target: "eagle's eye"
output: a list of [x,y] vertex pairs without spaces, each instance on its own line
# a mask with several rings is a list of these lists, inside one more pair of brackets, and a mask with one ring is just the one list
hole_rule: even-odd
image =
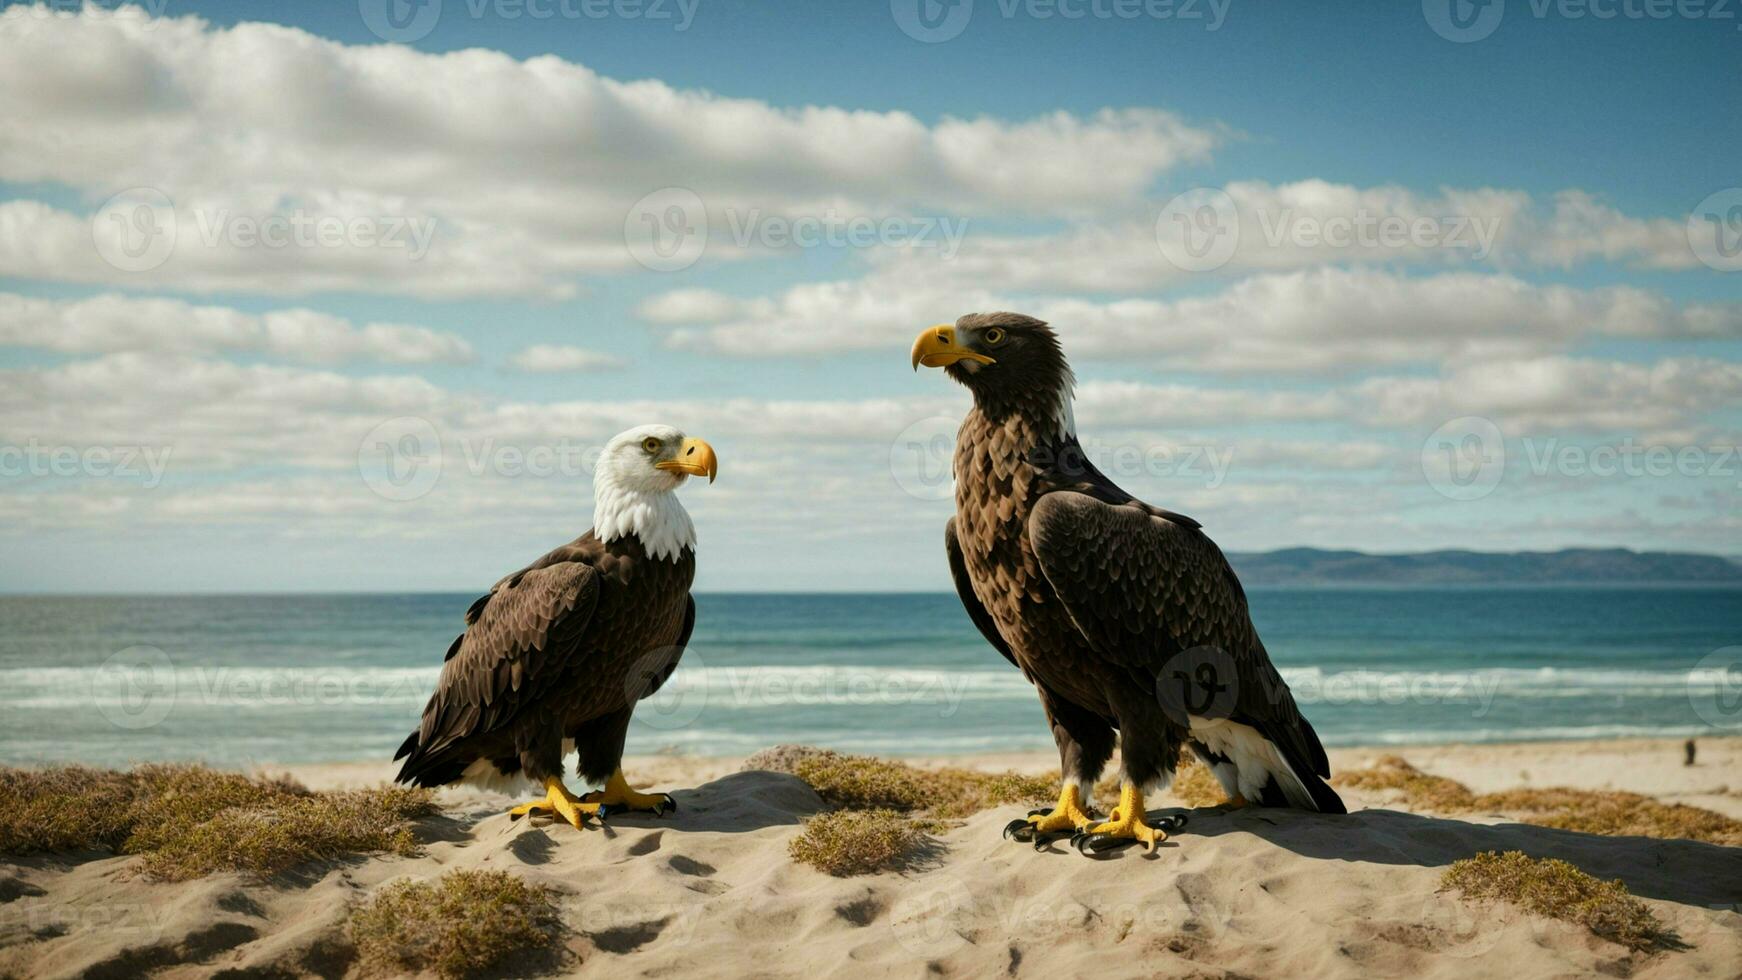
[[987,330],[983,336],[984,340],[989,344],[996,345],[1002,342],[1005,335],[1002,329],[994,327]]
[[657,438],[653,437],[649,437],[643,440],[642,447],[647,453],[652,454],[657,453],[660,449],[662,445],[661,441]]

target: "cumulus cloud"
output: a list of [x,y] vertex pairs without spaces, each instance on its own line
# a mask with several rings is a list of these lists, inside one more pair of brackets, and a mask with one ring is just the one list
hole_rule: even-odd
[[[1631,217],[1581,190],[1567,189],[1542,202],[1517,189],[1445,189],[1431,195],[1396,186],[1365,187],[1311,179],[1287,183],[1240,181],[1206,189],[1227,195],[1220,209],[1168,208],[1172,201],[1152,201],[1141,219],[1081,221],[1049,234],[969,235],[947,262],[916,248],[880,250],[868,256],[878,266],[898,267],[906,278],[948,288],[1142,292],[1202,279],[1333,265],[1517,268],[1544,266],[1565,268],[1595,259],[1647,268],[1690,269],[1701,266],[1687,239],[1684,217]],[[1189,230],[1193,245],[1205,251],[1203,261],[1173,249]]]
[[414,326],[385,323],[353,324],[345,319],[306,309],[277,310],[257,315],[222,306],[196,305],[168,298],[139,298],[108,294],[77,300],[51,300],[0,292],[0,346],[26,347],[72,354],[135,352],[180,353],[256,353],[304,361],[374,360],[392,363],[463,363],[474,359],[472,347],[457,335]]
[[[86,283],[283,294],[360,289],[429,297],[531,295],[572,298],[585,276],[642,271],[638,235],[700,234],[708,262],[779,250],[762,236],[728,233],[749,224],[833,214],[871,221],[906,215],[1026,217],[1065,224],[1053,234],[968,235],[953,262],[937,264],[933,249],[876,246],[865,250],[875,263],[937,265],[923,272],[940,288],[1144,291],[1196,276],[1168,262],[1157,244],[1156,180],[1181,164],[1205,161],[1226,133],[1149,107],[1048,114],[1024,120],[946,117],[928,124],[910,114],[812,106],[789,108],[646,80],[625,83],[551,56],[521,60],[479,49],[432,55],[396,45],[351,46],[272,24],[214,27],[197,17],[161,18],[18,5],[0,12],[0,28],[14,26],[0,80],[17,97],[0,104],[0,180],[67,185],[86,196],[89,212],[31,199],[0,204],[0,274]],[[1309,181],[1227,183],[1240,237],[1224,272],[1282,271],[1329,263],[1570,264],[1596,259],[1675,269],[1697,265],[1678,217],[1634,218],[1576,189],[1540,203],[1521,191],[1486,188],[1418,191]],[[146,228],[129,197],[119,211],[98,209],[112,195],[146,190],[161,196]],[[676,217],[647,195],[674,186],[695,192]],[[163,253],[122,258],[149,231]],[[677,314],[652,305],[650,318]]]
[[[65,446],[142,445],[172,447],[177,466],[219,471],[270,465],[319,470],[352,470],[369,433],[385,422],[410,416],[431,424],[455,459],[478,455],[495,447],[598,446],[621,429],[660,420],[713,440],[750,447],[784,462],[851,446],[856,459],[865,445],[889,447],[916,422],[960,419],[968,397],[940,379],[935,393],[903,398],[819,399],[739,398],[732,399],[515,401],[451,390],[414,376],[346,374],[284,365],[234,363],[191,356],[124,352],[56,365],[0,370],[0,441]],[[1078,388],[1077,415],[1085,436],[1174,441],[1186,432],[1221,431],[1217,442],[1246,445],[1258,459],[1305,462],[1319,452],[1357,462],[1372,458],[1372,438],[1328,442],[1308,437],[1290,456],[1270,429],[1261,440],[1240,430],[1248,426],[1331,425],[1416,436],[1447,418],[1470,414],[1489,416],[1511,431],[1636,431],[1691,426],[1742,400],[1742,366],[1705,359],[1671,358],[1645,363],[1549,356],[1527,361],[1472,364],[1436,376],[1388,375],[1334,387],[1286,389],[1087,379]]]
[[[685,497],[711,547],[788,548],[797,560],[861,543],[931,546],[950,505],[946,495],[914,493],[907,452],[917,440],[933,448],[932,468],[948,466],[930,437],[946,438],[967,406],[966,394],[935,375],[925,393],[901,398],[521,401],[444,388],[417,377],[344,374],[320,368],[227,362],[194,355],[128,351],[0,374],[0,515],[13,533],[36,529],[256,535],[341,541],[428,538],[462,526],[501,544],[503,564],[586,526],[593,461],[606,438],[631,426],[658,419],[711,440],[724,462],[721,482]],[[1422,438],[1442,422],[1471,413],[1491,418],[1513,439],[1702,430],[1742,402],[1742,375],[1734,364],[1680,357],[1645,363],[1551,356],[1523,362],[1472,364],[1433,376],[1399,374],[1312,388],[1145,383],[1085,376],[1077,403],[1078,425],[1099,462],[1132,492],[1210,522],[1223,546],[1249,548],[1301,542],[1370,546],[1402,533],[1416,546],[1431,541],[1408,513],[1446,522],[1445,503],[1420,476]],[[416,453],[439,462],[439,478],[425,495],[406,500],[383,494],[369,476],[398,445],[408,422],[434,434]],[[41,475],[28,467],[61,450],[81,460],[92,447],[167,464],[160,482],[145,471],[90,478]],[[1513,519],[1524,513],[1538,483],[1495,491]],[[1612,480],[1586,489],[1598,501],[1616,501],[1627,487]],[[1531,542],[1558,544],[1546,530]]]
[[[1027,120],[946,117],[928,125],[910,114],[812,106],[789,108],[646,80],[622,82],[551,56],[522,60],[480,49],[433,55],[394,45],[350,46],[285,27],[250,22],[219,29],[196,17],[146,19],[12,7],[0,19],[28,25],[10,39],[0,84],[15,97],[0,105],[0,179],[72,185],[95,202],[121,191],[151,187],[169,199],[177,231],[171,254],[148,269],[114,268],[93,247],[89,218],[37,201],[12,202],[0,217],[0,273],[82,281],[285,292],[352,288],[440,296],[525,292],[571,295],[576,275],[638,269],[628,243],[637,202],[658,189],[679,185],[699,195],[702,213],[685,216],[723,228],[745,215],[886,214],[920,211],[1085,216],[1136,203],[1161,172],[1206,157],[1221,136],[1159,109],[1105,109],[1083,116],[1058,111]],[[254,226],[282,228],[292,220],[329,228],[328,244],[261,247]],[[433,229],[424,249],[393,246],[406,226]],[[708,256],[727,257],[746,248],[719,234],[709,239]],[[98,239],[129,230],[98,228]]]
[[523,349],[510,357],[509,363],[519,370],[531,373],[556,373],[601,371],[625,366],[626,361],[615,355],[569,345],[547,344],[537,344]]
[[383,418],[460,413],[479,404],[473,398],[451,393],[419,377],[396,375],[353,377],[335,372],[271,364],[241,364],[192,356],[122,352],[50,367],[0,370],[0,436],[8,445],[170,447],[177,467],[233,469],[251,466],[354,467],[355,450],[366,431]]
[[654,297],[637,314],[656,325],[680,324],[667,335],[670,345],[740,356],[767,356],[766,335],[786,337],[780,351],[797,355],[857,349],[902,348],[923,326],[977,310],[1014,309],[1047,319],[1064,337],[1067,350],[1076,359],[1139,359],[1180,368],[1209,371],[1318,373],[1396,365],[1535,355],[1566,350],[1596,338],[1673,339],[1742,337],[1742,304],[1676,304],[1660,294],[1632,287],[1583,288],[1529,283],[1504,273],[1452,272],[1413,278],[1375,269],[1321,269],[1254,275],[1211,295],[1170,300],[1137,298],[1098,301],[1067,296],[1000,294],[982,289],[954,291],[883,271],[862,279],[798,284],[777,295],[744,299],[695,291]]
[[1703,358],[1670,358],[1644,363],[1560,356],[1470,364],[1453,368],[1439,378],[1395,377],[1369,379],[1355,387],[1354,394],[1386,419],[1434,423],[1465,415],[1488,416],[1509,433],[1554,432],[1612,432],[1633,433],[1686,426],[1689,422],[1742,404],[1742,364]]
[[[431,535],[458,525],[544,536],[585,519],[590,452],[618,430],[653,420],[673,423],[719,446],[729,479],[687,499],[712,540],[826,556],[853,541],[899,542],[921,522],[930,548],[949,502],[910,496],[897,470],[911,431],[947,435],[968,396],[940,379],[904,397],[529,401],[346,364],[469,363],[475,351],[456,334],[395,322],[362,322],[259,297],[345,291],[433,298],[574,298],[595,278],[644,274],[636,236],[705,233],[701,263],[791,253],[750,224],[822,217],[968,220],[947,252],[879,237],[827,281],[792,280],[759,295],[680,287],[643,299],[634,311],[668,346],[742,359],[879,350],[899,359],[919,328],[972,310],[1023,309],[1057,325],[1082,377],[1076,414],[1086,437],[1117,450],[1217,451],[1226,465],[1215,487],[1179,470],[1132,472],[1127,485],[1154,501],[1218,519],[1224,544],[1372,544],[1374,528],[1468,537],[1421,476],[1423,436],[1463,414],[1489,417],[1510,437],[1633,438],[1678,445],[1733,444],[1742,377],[1733,361],[1694,356],[1695,342],[1742,338],[1742,304],[1682,301],[1650,288],[1534,283],[1531,274],[1584,266],[1697,271],[1680,215],[1628,215],[1592,193],[1243,180],[1221,186],[1234,210],[1226,261],[1196,270],[1165,248],[1175,172],[1210,159],[1225,130],[1153,108],[924,120],[905,112],[773,104],[648,80],[623,82],[556,58],[337,43],[288,27],[14,6],[1,12],[0,178],[43,198],[0,201],[0,276],[121,290],[66,300],[0,293],[0,345],[64,355],[0,371],[0,521],[7,528],[227,528],[334,538]],[[1591,525],[1535,516],[1502,486],[1482,527],[1495,547],[1568,535],[1710,547],[1697,533],[1729,522],[1650,523],[1601,486],[1579,486]],[[434,431],[444,476],[425,498],[384,500],[364,476],[383,430],[408,419]],[[47,477],[7,470],[29,453],[107,448],[168,452],[165,483]],[[505,358],[518,371],[589,371],[623,366],[608,352],[546,341]],[[141,294],[240,293],[233,306]],[[1715,495],[1679,494],[1714,512],[1735,500],[1731,484]],[[695,193],[688,203],[647,198],[673,186]]]
[[663,325],[704,324],[718,323],[738,318],[756,310],[773,308],[766,303],[759,307],[716,290],[689,288],[668,291],[650,298],[639,305],[635,312],[638,317],[648,323]]
[[530,247],[518,231],[410,208],[405,200],[353,195],[345,202],[304,202],[282,197],[248,208],[218,194],[165,196],[154,187],[134,187],[106,201],[90,214],[78,214],[34,200],[0,201],[0,276],[130,288],[164,288],[197,292],[231,291],[275,296],[351,290],[433,298],[525,294],[561,299],[579,293],[563,262],[608,269],[628,262],[621,240],[578,243],[564,250]]

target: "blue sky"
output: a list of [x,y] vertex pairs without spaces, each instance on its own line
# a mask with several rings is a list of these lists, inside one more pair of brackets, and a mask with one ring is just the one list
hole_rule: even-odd
[[[591,499],[585,464],[527,476],[514,460],[592,446],[635,421],[674,421],[721,449],[721,482],[682,491],[702,533],[702,588],[936,589],[946,585],[938,541],[949,504],[908,448],[967,404],[939,375],[910,373],[903,355],[919,328],[992,304],[1053,320],[1078,371],[1082,432],[1127,465],[1117,478],[1150,500],[1196,516],[1230,550],[1309,545],[1391,551],[1619,546],[1738,554],[1742,296],[1730,246],[1742,232],[1742,120],[1723,95],[1737,90],[1742,24],[1727,8],[1712,16],[1637,17],[1643,6],[1500,3],[1498,27],[1464,44],[1435,33],[1436,0],[1421,4],[1120,6],[1140,16],[1037,16],[1051,5],[977,0],[956,37],[924,44],[901,30],[902,5],[696,1],[687,29],[675,0],[582,16],[577,0],[541,20],[510,1],[443,0],[432,28],[399,46],[370,31],[379,4],[161,3],[142,10],[6,5],[0,139],[0,503],[7,527],[0,588],[11,591],[473,589],[586,528]],[[695,196],[707,247],[679,268],[647,269],[629,230],[672,187]],[[1237,244],[1213,267],[1183,267],[1164,239],[1181,193],[1224,193]],[[426,493],[377,492],[379,426],[401,435],[409,417],[429,424],[442,472]],[[390,241],[260,247],[235,229],[292,215],[350,224]],[[865,245],[785,248],[768,231],[806,222],[890,223]],[[143,204],[176,222],[171,252],[116,260],[118,238]],[[1355,220],[1427,223],[1426,241],[1322,245],[1307,237]],[[427,221],[428,251],[411,257],[400,234]],[[132,452],[165,459],[160,474],[113,462]]]

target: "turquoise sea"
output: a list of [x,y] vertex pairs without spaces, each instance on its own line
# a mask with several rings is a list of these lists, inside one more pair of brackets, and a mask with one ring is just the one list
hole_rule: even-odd
[[[0,763],[117,763],[196,758],[218,763],[385,760],[415,723],[472,594],[232,596],[0,597]],[[1327,745],[1387,744],[1655,735],[1742,734],[1742,589],[1614,586],[1599,588],[1254,588],[1249,601],[1265,642]],[[629,751],[732,755],[787,741],[898,756],[1051,748],[1032,688],[975,633],[953,595],[699,595],[697,632],[673,682],[638,712]]]

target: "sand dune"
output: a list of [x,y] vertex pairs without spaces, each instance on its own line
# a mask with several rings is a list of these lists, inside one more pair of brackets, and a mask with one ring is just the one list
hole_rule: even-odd
[[[506,973],[816,976],[850,971],[859,976],[1307,975],[1735,977],[1742,967],[1742,850],[1686,841],[1596,837],[1481,816],[1453,818],[1405,812],[1354,792],[1347,818],[1260,810],[1195,813],[1186,829],[1151,857],[1131,849],[1094,861],[1060,845],[1043,851],[1001,839],[999,830],[1020,808],[979,813],[902,872],[836,879],[791,862],[785,850],[800,821],[824,807],[809,787],[784,773],[734,772],[730,760],[639,759],[636,772],[675,790],[682,809],[669,817],[623,816],[601,831],[509,822],[498,797],[447,793],[443,815],[424,823],[425,853],[417,858],[377,857],[320,866],[261,883],[231,874],[174,885],[125,876],[130,859],[104,856],[13,859],[0,875],[0,976],[340,976],[357,971],[342,927],[347,909],[386,882],[459,868],[508,869],[557,890],[567,932],[559,948],[513,965]],[[1432,749],[1404,753],[1419,764],[1491,789],[1522,784],[1645,787],[1661,796],[1742,803],[1742,743],[1706,742],[1701,766],[1682,768],[1673,743],[1650,742]],[[1564,859],[1601,878],[1621,878],[1674,932],[1683,948],[1634,954],[1574,926],[1499,906],[1474,905],[1437,890],[1444,866],[1480,850],[1513,850]],[[320,767],[297,772],[315,786],[368,779],[368,768]],[[977,764],[1045,769],[1044,757],[1006,757]],[[1353,766],[1375,753],[1342,750],[1333,763]]]

